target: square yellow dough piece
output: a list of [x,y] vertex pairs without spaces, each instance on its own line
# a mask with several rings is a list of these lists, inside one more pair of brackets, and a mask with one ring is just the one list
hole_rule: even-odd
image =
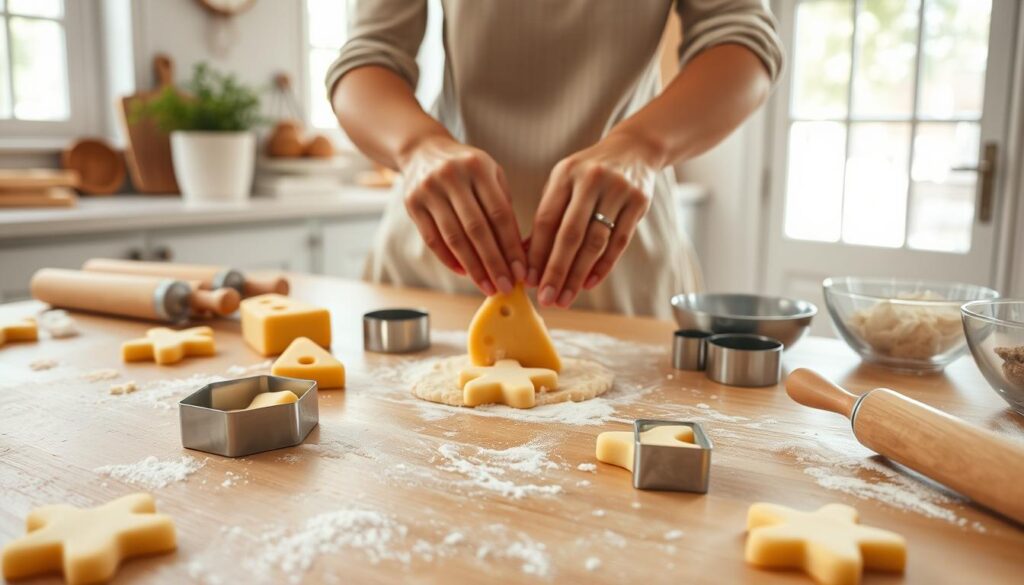
[[[633,471],[635,450],[634,431],[608,431],[599,434],[596,441],[596,457],[599,461],[621,467]],[[676,425],[662,425],[647,430],[640,434],[641,444],[696,448],[693,430],[690,426]]]
[[747,562],[758,567],[774,569],[801,569],[821,585],[856,585],[860,583],[863,569],[893,572],[903,572],[906,562],[906,544],[903,537],[892,532],[859,524],[857,510],[843,504],[828,504],[813,512],[806,512],[771,503],[755,503],[749,508],[747,521],[748,531],[745,554]]
[[501,360],[514,360],[526,368],[542,368],[561,372],[561,362],[542,319],[534,308],[521,283],[511,293],[491,295],[481,305],[472,319],[468,331],[468,352],[472,363],[476,366],[490,366]]
[[168,552],[176,548],[175,528],[169,516],[156,513],[154,497],[146,493],[137,493],[119,498],[94,508],[79,509],[68,505],[49,505],[32,510],[26,520],[27,534],[6,544],[2,552],[2,569],[5,580],[21,579],[51,573],[62,573],[67,585],[82,585],[106,582],[114,577],[121,562],[130,557]]
[[558,376],[553,370],[538,368],[524,368],[514,360],[500,360],[493,366],[472,366],[461,371],[459,384],[463,389],[463,401],[466,406],[476,406],[484,404],[504,404],[517,408],[532,408],[536,402],[536,391],[553,390],[557,388]]
[[178,330],[166,328],[155,328],[147,331],[146,337],[124,342],[121,349],[123,361],[127,362],[148,361],[152,360],[161,365],[173,364],[179,362],[186,356],[211,356],[215,354],[215,346],[213,336],[213,329],[204,326]]
[[261,355],[268,356],[280,354],[297,338],[306,337],[322,347],[330,347],[331,343],[330,313],[327,309],[306,304],[278,294],[266,294],[243,300],[240,306],[242,334],[246,342]]
[[295,339],[274,363],[271,370],[272,375],[317,381],[318,390],[328,389],[345,388],[345,372],[344,365],[329,352],[306,337],[300,337]]
[[0,324],[0,347],[8,342],[21,341],[34,341],[38,339],[38,329],[36,321],[30,318],[25,318],[9,323]]

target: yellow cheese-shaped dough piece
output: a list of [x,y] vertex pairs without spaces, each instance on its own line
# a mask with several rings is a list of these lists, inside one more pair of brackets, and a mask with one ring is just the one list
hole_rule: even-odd
[[9,543],[3,548],[2,563],[3,577],[8,580],[20,579],[48,573],[62,573],[67,585],[79,585],[106,582],[113,578],[121,562],[126,558],[171,551],[176,548],[175,530],[171,517],[155,513],[155,501],[149,493],[136,493],[117,499],[95,508],[81,509],[66,505],[52,505],[34,509],[26,519],[27,534]]
[[297,402],[298,398],[293,392],[286,390],[274,392],[264,392],[256,395],[245,410],[250,410],[284,404],[289,404]]
[[839,504],[828,504],[813,512],[805,512],[770,503],[756,503],[749,508],[747,521],[748,531],[745,554],[746,561],[758,567],[776,569],[801,569],[821,585],[857,585],[864,569],[894,572],[903,572],[906,562],[906,544],[903,537],[892,532],[858,524],[858,514],[854,508]]
[[[622,467],[632,472],[634,463],[634,433],[630,431],[610,431],[598,434],[596,445],[596,458],[600,461]],[[694,442],[694,435],[691,427],[678,425],[662,425],[643,432],[640,437],[641,442],[645,444],[680,447],[698,447]]]
[[242,335],[245,340],[252,348],[262,355],[267,356],[281,354],[297,337],[306,337],[322,347],[330,347],[331,343],[330,313],[327,309],[306,304],[288,297],[276,294],[266,294],[246,299],[240,303]]
[[317,381],[318,389],[345,388],[345,371],[344,366],[337,358],[308,338],[300,337],[294,340],[274,363],[271,370],[273,375]]
[[38,330],[36,320],[28,318],[9,323],[0,324],[0,347],[8,342],[21,341],[34,341],[38,339]]
[[215,347],[212,328],[203,326],[179,330],[174,330],[166,328],[155,328],[147,331],[146,337],[124,342],[122,346],[122,357],[124,362],[153,361],[162,366],[179,362],[186,356],[211,356],[215,354]]
[[535,395],[537,391],[553,390],[557,388],[558,375],[554,370],[539,368],[524,368],[514,360],[499,360],[494,366],[472,366],[460,371],[459,385],[463,390],[463,403],[468,406],[476,406],[484,404],[504,404],[517,408],[532,408],[536,402]]
[[468,332],[468,352],[473,365],[488,366],[504,359],[516,360],[524,367],[545,368],[557,372],[561,372],[561,362],[548,333],[544,322],[534,308],[521,283],[511,293],[493,295],[485,300],[472,319]]

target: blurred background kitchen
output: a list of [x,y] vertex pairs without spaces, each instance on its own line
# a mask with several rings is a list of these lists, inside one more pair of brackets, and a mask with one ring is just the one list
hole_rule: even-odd
[[[345,41],[354,1],[337,0],[0,0],[0,303],[28,297],[28,278],[42,266],[77,268],[92,256],[277,268],[359,279],[394,177],[361,157],[337,126],[323,86],[324,73]],[[1024,175],[1024,11],[1019,0],[772,0],[789,56],[787,71],[767,107],[713,152],[677,167],[676,204],[683,211],[681,225],[698,249],[708,290],[769,292],[811,300],[821,306],[821,279],[833,274],[903,277],[972,283],[995,287],[1006,296],[1024,297],[1024,208],[1020,196]],[[421,48],[418,99],[428,107],[441,88],[442,22],[440,2],[431,0],[426,38]],[[662,71],[673,73],[679,25],[670,21],[663,40]],[[826,318],[816,320],[813,333],[831,335]],[[198,104],[180,100],[181,91],[199,95]]]

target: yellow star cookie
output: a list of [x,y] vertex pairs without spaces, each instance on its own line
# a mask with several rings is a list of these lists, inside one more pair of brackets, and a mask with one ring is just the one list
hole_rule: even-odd
[[470,366],[460,372],[459,384],[463,391],[463,403],[468,406],[496,403],[506,404],[515,408],[531,408],[536,404],[535,391],[553,390],[557,388],[558,374],[552,370],[541,368],[523,368],[516,360],[499,360],[494,366]]
[[906,562],[906,545],[903,537],[888,531],[858,524],[858,514],[854,508],[839,504],[828,504],[813,512],[805,512],[770,503],[755,503],[748,510],[748,535],[745,554],[747,562],[762,568],[775,568],[802,569],[821,585],[855,585],[859,583],[864,568],[902,573]]
[[125,362],[145,361],[152,360],[161,365],[177,363],[187,356],[210,356],[215,354],[215,348],[212,328],[203,326],[180,330],[174,330],[166,328],[155,328],[147,331],[146,337],[129,341],[122,343],[122,357]]
[[81,585],[108,581],[114,576],[122,560],[131,557],[171,551],[176,548],[175,528],[170,516],[155,513],[155,502],[150,494],[136,492],[94,508],[79,509],[68,505],[53,505],[37,508],[28,515],[26,525],[28,534],[7,544],[2,551],[2,566],[4,579],[13,580],[53,572],[62,572],[67,585]]
[[7,342],[18,341],[34,341],[38,339],[38,332],[37,325],[34,319],[27,318],[9,323],[0,324],[0,347]]

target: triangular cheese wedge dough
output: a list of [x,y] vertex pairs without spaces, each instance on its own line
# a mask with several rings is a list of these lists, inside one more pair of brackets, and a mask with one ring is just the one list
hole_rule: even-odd
[[534,308],[521,283],[509,294],[498,294],[487,298],[480,307],[471,321],[468,332],[468,351],[472,364],[478,366],[490,366],[503,359],[516,360],[523,368],[544,368],[560,372],[561,362],[542,319]]
[[293,340],[283,353],[274,363],[271,370],[273,375],[311,380],[316,380],[319,389],[345,388],[345,370],[343,364],[330,353],[308,338],[300,337]]

